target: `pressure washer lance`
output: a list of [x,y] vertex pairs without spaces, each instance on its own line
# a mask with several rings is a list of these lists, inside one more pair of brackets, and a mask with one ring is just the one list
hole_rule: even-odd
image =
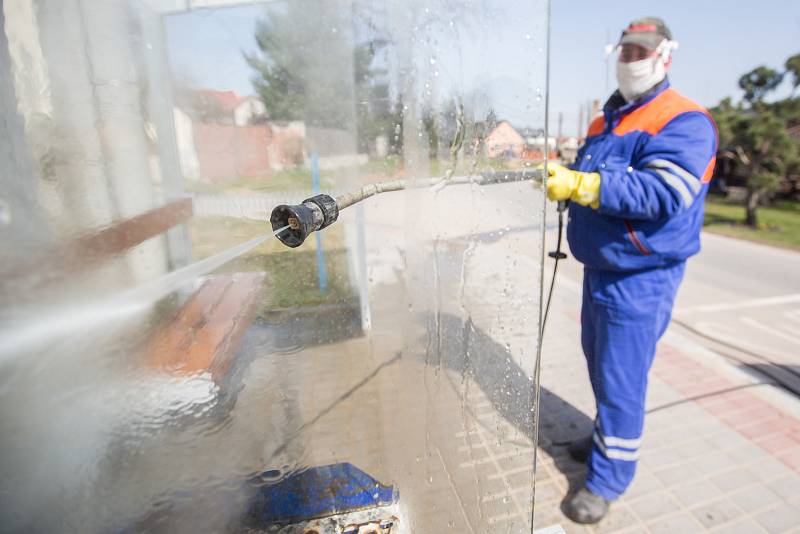
[[518,171],[487,171],[478,176],[461,176],[448,179],[442,178],[435,178],[408,183],[401,179],[369,184],[354,192],[345,194],[335,199],[327,194],[320,194],[302,201],[300,205],[278,205],[272,212],[270,219],[273,230],[277,230],[288,225],[290,228],[278,234],[277,238],[286,245],[293,248],[300,246],[311,233],[324,229],[334,223],[338,218],[340,211],[365,199],[381,193],[404,190],[410,185],[414,187],[427,186],[444,186],[473,183],[479,185],[487,185],[531,180],[542,183],[544,174],[536,168]]

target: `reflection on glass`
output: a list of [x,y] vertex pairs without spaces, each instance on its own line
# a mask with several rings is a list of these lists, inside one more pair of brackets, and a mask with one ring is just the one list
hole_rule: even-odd
[[[530,532],[532,525],[535,394],[544,204],[533,167],[553,150],[544,130],[546,0],[528,2],[307,0],[239,2],[228,0],[17,0],[0,6],[0,107],[9,140],[1,150],[0,237],[3,241],[0,287],[0,466],[2,523],[11,531],[150,531],[413,532]],[[291,248],[283,244],[298,222],[269,223],[274,208],[324,194],[339,202],[338,219]]]

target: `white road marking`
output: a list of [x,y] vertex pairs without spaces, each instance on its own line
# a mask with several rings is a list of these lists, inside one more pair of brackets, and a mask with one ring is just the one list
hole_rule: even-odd
[[747,308],[785,304],[800,303],[800,294],[791,294],[789,295],[753,299],[735,302],[696,306],[677,309],[674,312],[679,314],[705,312],[713,312],[731,310],[737,310]]
[[800,322],[800,309],[796,309],[798,310],[791,310],[785,311],[784,310],[783,315],[791,320],[796,322]]
[[765,358],[772,360],[778,360],[773,347],[767,347],[749,341],[736,334],[748,334],[741,328],[737,329],[730,325],[708,321],[699,321],[694,324],[694,328],[700,332],[707,334],[714,338],[724,340],[725,342],[752,353],[759,354]]
[[781,330],[776,329],[762,323],[750,317],[740,317],[740,321],[750,326],[760,329],[769,333],[774,336],[784,339],[795,344],[800,344],[800,337],[794,336],[786,333]]

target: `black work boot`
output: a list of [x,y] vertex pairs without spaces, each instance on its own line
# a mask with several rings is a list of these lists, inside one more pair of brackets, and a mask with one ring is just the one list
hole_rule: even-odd
[[586,463],[591,453],[593,442],[593,438],[591,434],[588,437],[575,441],[569,444],[567,449],[569,454],[572,459],[579,463]]
[[583,524],[593,524],[598,522],[607,514],[609,507],[609,501],[600,496],[596,495],[583,486],[579,491],[567,498],[562,505],[562,509],[564,513],[568,518],[576,523]]

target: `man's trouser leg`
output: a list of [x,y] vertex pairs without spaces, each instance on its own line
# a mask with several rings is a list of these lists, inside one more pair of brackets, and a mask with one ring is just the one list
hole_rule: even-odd
[[597,405],[593,449],[589,459],[586,487],[594,493],[610,500],[618,498],[633,480],[643,427],[648,373],[655,354],[656,344],[668,325],[676,292],[683,276],[685,262],[664,268],[630,273],[585,269],[582,317],[582,342]]

